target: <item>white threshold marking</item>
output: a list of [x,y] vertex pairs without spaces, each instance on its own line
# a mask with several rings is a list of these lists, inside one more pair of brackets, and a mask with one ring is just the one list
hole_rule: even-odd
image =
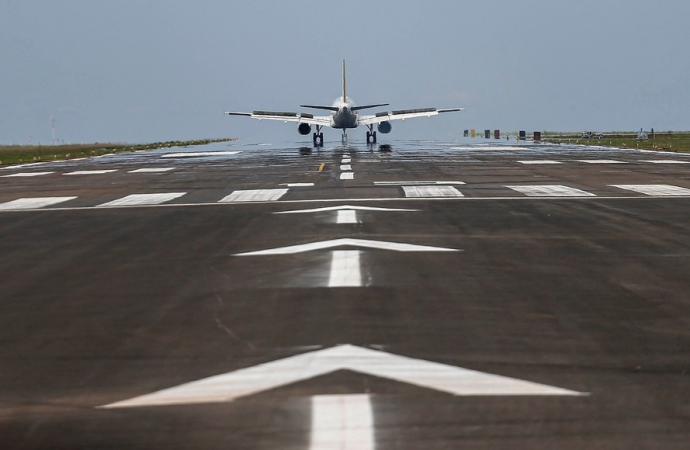
[[526,165],[550,164],[561,164],[563,163],[559,161],[549,160],[526,160],[522,161],[517,162]]
[[256,202],[275,201],[279,199],[287,193],[290,189],[262,189],[258,190],[238,190],[220,200],[219,203],[251,202]]
[[341,370],[347,370],[431,389],[459,396],[585,396],[589,394],[556,387],[414,358],[407,357],[351,345],[341,345],[336,347],[310,352],[190,382],[137,397],[101,406],[100,408],[120,408],[231,402],[237,399]]
[[658,164],[690,164],[690,161],[670,160],[645,160],[647,161],[642,161],[644,162]]
[[155,193],[153,194],[134,194],[126,196],[122,198],[98,205],[98,207],[130,206],[143,205],[155,205],[164,203],[175,199],[181,197],[187,193]]
[[219,151],[217,152],[187,152],[171,153],[165,154],[160,157],[165,158],[191,158],[196,157],[219,156],[224,156],[235,155],[241,153],[241,151]]
[[367,240],[347,238],[337,239],[297,245],[283,247],[251,252],[239,253],[234,256],[253,256],[284,255],[293,254],[317,250],[321,250],[344,246],[348,246],[405,252],[456,252],[461,250],[429,246],[390,242]]
[[600,160],[576,160],[579,162],[591,164],[627,164],[627,163],[623,161],[611,160],[602,159]]
[[343,180],[353,180],[354,178],[354,173],[352,172],[344,172],[340,174],[340,179]]
[[374,431],[371,399],[368,394],[359,394],[355,395],[329,395],[315,396],[311,398],[311,421],[310,450],[374,450]]
[[381,181],[379,182],[374,182],[375,185],[386,185],[399,186],[404,185],[408,186],[421,185],[425,186],[434,185],[462,185],[467,184],[461,181]]
[[671,185],[657,184],[652,184],[648,185],[610,185],[610,186],[622,189],[636,192],[651,196],[690,196],[690,189]]
[[352,171],[352,169],[351,165],[347,164],[343,164],[345,165],[341,165],[340,168],[341,171]]
[[406,197],[411,198],[427,198],[431,197],[435,198],[440,197],[463,197],[462,193],[452,186],[402,186]]
[[506,186],[506,187],[531,197],[593,197],[597,195],[582,190],[560,185],[539,185],[535,186]]
[[304,182],[306,183],[284,183],[280,184],[281,186],[294,187],[310,187],[314,186],[314,183],[308,183]]
[[354,210],[338,210],[337,213],[336,224],[356,224],[358,223],[356,211]]
[[128,172],[131,173],[161,173],[170,171],[176,169],[171,167],[170,167],[168,168],[142,168],[130,171]]
[[4,203],[0,203],[0,210],[12,210],[35,209],[42,208],[78,198],[75,196],[71,197],[51,197],[29,198],[22,198]]
[[340,250],[338,251],[333,251],[332,256],[329,279],[328,283],[328,287],[361,287],[360,251],[356,250]]
[[110,170],[87,170],[77,171],[66,173],[63,174],[65,175],[94,175],[105,174],[114,172],[118,171],[116,169],[112,169]]
[[383,208],[379,207],[356,206],[346,205],[338,206],[317,208],[311,209],[300,210],[284,211],[276,212],[273,214],[287,214],[310,213],[326,212],[333,211],[350,210],[373,211],[381,211],[404,212],[409,212],[420,211],[416,209]]
[[4,175],[1,177],[31,177],[48,175],[53,173],[55,172],[24,172],[22,173],[17,173],[9,175]]

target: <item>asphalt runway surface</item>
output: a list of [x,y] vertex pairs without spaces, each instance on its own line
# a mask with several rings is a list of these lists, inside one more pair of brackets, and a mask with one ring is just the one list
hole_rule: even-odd
[[392,141],[390,147],[329,144],[319,150],[297,144],[226,143],[0,169],[0,447],[18,449],[128,448],[205,449],[687,449],[690,442],[690,156],[669,153],[467,139],[456,142]]

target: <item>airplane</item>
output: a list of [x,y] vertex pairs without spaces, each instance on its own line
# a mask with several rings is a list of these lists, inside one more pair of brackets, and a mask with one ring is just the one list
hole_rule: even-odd
[[323,137],[322,128],[326,126],[343,130],[342,142],[347,144],[347,129],[354,129],[361,125],[365,126],[369,129],[366,134],[367,144],[377,142],[377,134],[373,126],[377,124],[377,130],[383,134],[391,133],[392,128],[391,121],[420,117],[429,117],[443,113],[463,111],[464,108],[441,109],[433,108],[423,108],[400,110],[395,110],[391,112],[380,112],[373,115],[358,115],[361,110],[388,106],[388,103],[356,106],[347,95],[346,82],[346,69],[345,60],[342,60],[342,97],[337,98],[331,106],[307,105],[299,105],[306,108],[330,111],[330,116],[318,116],[308,113],[263,111],[243,112],[224,112],[228,115],[244,116],[260,120],[279,120],[285,122],[298,122],[298,132],[302,135],[307,135],[312,132],[312,124],[316,131],[312,134],[314,146],[323,146]]

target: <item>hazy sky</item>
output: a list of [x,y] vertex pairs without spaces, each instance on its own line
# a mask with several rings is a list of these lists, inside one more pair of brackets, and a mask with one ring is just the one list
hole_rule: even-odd
[[[690,129],[690,3],[686,0],[425,0],[274,1],[90,0],[0,0],[0,143],[51,142],[50,116],[56,118],[58,138],[67,142],[108,141],[131,142],[235,136],[256,139],[270,135],[299,140],[295,125],[223,116],[224,110],[249,111],[256,109],[298,111],[301,103],[330,104],[340,93],[341,58],[348,61],[348,93],[358,104],[388,102],[395,108],[466,106],[463,113],[396,123],[391,136],[426,139],[460,136],[465,128],[515,130],[575,130]],[[325,130],[325,136],[338,136],[338,130]]]

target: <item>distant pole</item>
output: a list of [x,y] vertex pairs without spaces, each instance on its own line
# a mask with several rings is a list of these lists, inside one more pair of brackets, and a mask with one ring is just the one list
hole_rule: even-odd
[[56,145],[55,126],[55,122],[56,124],[55,118],[51,116],[51,120],[52,136],[52,145],[54,146]]

